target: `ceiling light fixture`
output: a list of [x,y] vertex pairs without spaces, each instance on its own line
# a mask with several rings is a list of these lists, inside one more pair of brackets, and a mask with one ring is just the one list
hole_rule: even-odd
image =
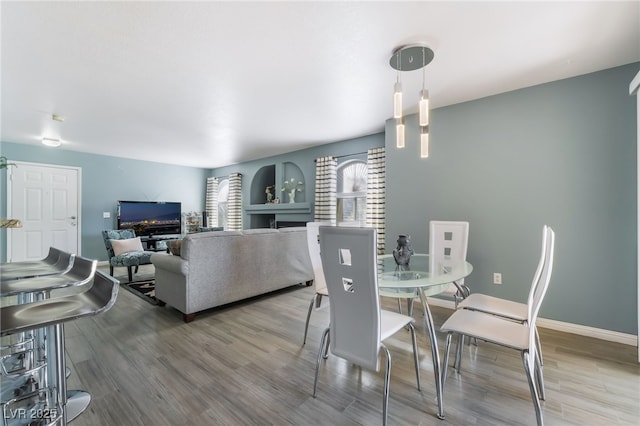
[[61,145],[61,141],[58,139],[53,138],[49,138],[45,137],[46,138],[42,138],[42,144],[43,144],[50,147],[58,147]]
[[[423,81],[418,108],[419,112],[420,140],[420,154],[421,158],[427,158],[429,149],[429,94],[425,87],[426,73],[426,66],[433,60],[434,56],[433,50],[423,44],[412,44],[398,47],[394,51],[390,60],[391,67],[397,70],[398,74],[396,84],[394,88],[394,118],[396,121],[396,144],[398,148],[404,148],[404,125],[402,115],[402,89],[400,83],[399,71],[411,71],[423,69]],[[398,107],[398,98],[400,104]]]

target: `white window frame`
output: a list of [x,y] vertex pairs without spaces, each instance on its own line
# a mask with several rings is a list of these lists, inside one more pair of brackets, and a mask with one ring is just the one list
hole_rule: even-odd
[[216,213],[218,217],[218,226],[222,226],[225,231],[228,227],[228,206],[229,184],[229,179],[224,179],[219,182],[218,189],[218,210]]
[[[365,186],[360,191],[354,192],[336,192],[336,220],[338,225],[365,226],[366,224],[366,202],[367,188],[366,173],[365,175]],[[340,211],[340,207],[346,199],[357,199],[362,201],[359,204],[356,200],[354,208],[356,209],[354,215],[357,219],[359,212],[363,216],[361,220],[344,220]],[[357,164],[363,165],[366,171],[368,166],[366,161],[358,159],[351,159],[342,163],[337,166],[336,175],[339,180],[343,180],[341,176],[344,169]],[[364,210],[362,213],[358,207]]]

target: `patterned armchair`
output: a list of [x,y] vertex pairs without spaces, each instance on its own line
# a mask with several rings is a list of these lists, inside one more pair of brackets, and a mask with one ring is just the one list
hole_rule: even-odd
[[133,251],[115,255],[111,242],[111,240],[131,239],[136,237],[135,233],[136,232],[130,229],[124,230],[103,230],[102,234],[109,257],[110,275],[113,276],[114,267],[127,267],[129,283],[133,281],[133,267],[135,267],[135,273],[137,273],[139,265],[151,264],[150,259],[152,252],[144,251]]

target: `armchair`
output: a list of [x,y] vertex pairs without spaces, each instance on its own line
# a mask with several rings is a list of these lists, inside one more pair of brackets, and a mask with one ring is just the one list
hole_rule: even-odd
[[152,252],[143,251],[141,246],[140,250],[124,252],[116,255],[112,243],[111,245],[111,240],[123,240],[136,238],[135,231],[130,229],[124,230],[103,230],[102,234],[107,252],[109,257],[110,275],[113,277],[114,267],[127,267],[129,283],[133,281],[133,267],[135,267],[135,273],[137,273],[139,265],[151,264],[151,260],[150,260]]

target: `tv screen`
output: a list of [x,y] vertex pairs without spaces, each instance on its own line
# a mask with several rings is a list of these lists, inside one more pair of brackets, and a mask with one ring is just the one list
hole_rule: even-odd
[[181,212],[181,202],[159,202],[137,201],[118,201],[118,210],[117,215],[118,229],[133,229],[137,236],[146,236],[151,237],[161,235],[168,235],[181,234],[182,229]]

